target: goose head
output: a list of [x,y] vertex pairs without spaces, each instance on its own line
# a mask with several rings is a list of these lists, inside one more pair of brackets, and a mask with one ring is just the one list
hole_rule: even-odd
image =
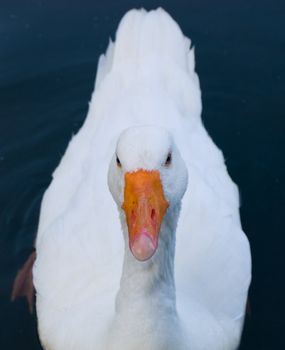
[[157,250],[162,223],[176,208],[180,208],[181,200],[186,190],[188,177],[186,166],[170,133],[162,128],[151,126],[141,126],[127,129],[119,136],[114,154],[109,167],[108,180],[109,188],[121,214],[122,225],[126,227],[129,248],[136,259],[140,261],[145,261],[151,258]]

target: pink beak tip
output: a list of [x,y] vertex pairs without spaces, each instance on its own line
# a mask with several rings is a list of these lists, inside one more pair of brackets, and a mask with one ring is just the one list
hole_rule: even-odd
[[147,233],[143,232],[133,241],[135,242],[130,243],[130,248],[133,255],[137,260],[141,261],[145,261],[151,258],[154,254],[157,248],[157,244],[154,241]]

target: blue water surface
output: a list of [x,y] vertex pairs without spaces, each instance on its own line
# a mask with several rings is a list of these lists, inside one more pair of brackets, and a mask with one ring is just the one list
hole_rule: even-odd
[[163,6],[176,20],[195,46],[197,69],[201,83],[203,103],[203,120],[210,134],[224,153],[229,172],[240,189],[242,223],[251,243],[253,262],[253,280],[250,292],[250,314],[247,318],[241,348],[251,350],[285,349],[284,334],[284,300],[285,296],[284,265],[284,176],[285,74],[285,1],[178,0],[174,1],[100,1],[94,0],[70,1],[18,0],[0,4],[0,349],[17,349],[41,350],[37,336],[35,315],[30,316],[25,299],[10,302],[11,289],[16,272],[31,252],[36,233],[41,199],[44,192],[51,180],[51,175],[60,160],[71,137],[83,123],[94,84],[98,56],[105,50],[110,36],[114,37],[115,30],[121,17],[128,9],[144,7],[148,9]]

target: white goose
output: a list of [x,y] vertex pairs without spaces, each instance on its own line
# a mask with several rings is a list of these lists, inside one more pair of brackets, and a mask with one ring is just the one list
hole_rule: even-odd
[[37,256],[33,273],[37,296],[37,309],[40,339],[45,350],[195,350],[236,349],[239,343],[243,322],[248,289],[251,277],[251,266],[249,244],[240,226],[238,190],[227,173],[222,154],[209,137],[201,121],[201,102],[199,81],[194,69],[194,52],[190,48],[190,40],[184,37],[179,27],[165,11],[159,9],[151,12],[133,10],[127,13],[119,25],[115,43],[110,42],[106,55],[102,55],[99,61],[96,84],[86,121],[77,135],[72,139],[64,156],[43,199],[36,246]]

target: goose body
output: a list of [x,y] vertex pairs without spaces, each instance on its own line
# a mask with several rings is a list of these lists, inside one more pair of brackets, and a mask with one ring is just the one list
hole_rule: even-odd
[[[201,120],[201,99],[199,81],[195,71],[193,50],[178,26],[165,11],[160,9],[150,12],[134,10],[127,13],[120,23],[114,43],[110,42],[106,54],[100,57],[95,87],[86,121],[77,135],[73,137],[58,167],[53,174],[53,181],[44,195],[36,244],[37,256],[33,272],[37,298],[38,325],[41,342],[46,350],[165,350],[169,349],[194,350],[230,350],[238,347],[243,324],[248,288],[251,277],[251,266],[249,245],[240,225],[238,189],[228,175],[222,153],[215,145],[205,130]],[[132,243],[126,205],[126,186],[129,174],[148,179],[152,173],[157,177],[165,206],[157,240],[148,241],[149,236],[140,235],[141,241]],[[154,220],[159,213],[153,209]]]

